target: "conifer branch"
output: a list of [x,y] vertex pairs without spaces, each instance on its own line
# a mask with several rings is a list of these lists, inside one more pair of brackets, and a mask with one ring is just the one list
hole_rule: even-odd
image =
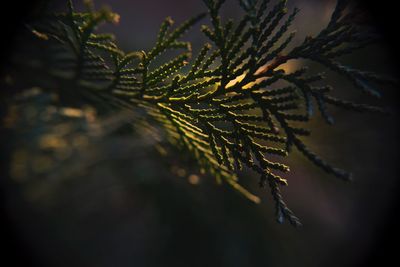
[[[351,12],[348,1],[338,1],[328,26],[315,36],[308,36],[300,45],[288,50],[296,32],[290,32],[290,28],[300,10],[288,11],[285,0],[280,0],[272,6],[269,0],[242,0],[238,1],[245,15],[236,25],[233,20],[223,21],[219,15],[225,0],[202,0],[209,12],[194,17],[175,27],[170,16],[162,22],[154,47],[146,51],[124,52],[118,48],[112,35],[96,33],[96,28],[104,22],[117,23],[119,16],[108,9],[94,10],[91,4],[85,12],[77,12],[69,0],[67,12],[31,25],[32,32],[43,39],[51,53],[46,64],[51,69],[50,74],[73,82],[75,87],[82,91],[118,105],[141,107],[153,120],[157,121],[171,143],[186,151],[196,159],[200,168],[231,186],[254,202],[259,202],[258,198],[239,185],[237,175],[244,166],[260,176],[260,187],[268,186],[276,205],[277,220],[281,223],[286,219],[295,226],[301,226],[300,221],[286,205],[280,192],[280,186],[286,186],[288,182],[283,176],[290,168],[278,161],[276,156],[287,157],[293,146],[313,163],[328,173],[345,180],[351,180],[351,174],[333,166],[311,151],[300,138],[311,134],[306,124],[313,118],[316,108],[327,123],[335,123],[328,109],[333,106],[359,112],[363,111],[385,113],[382,108],[352,102],[335,97],[332,93],[336,90],[328,85],[314,86],[316,82],[325,81],[322,74],[309,76],[307,67],[288,74],[281,66],[291,60],[307,59],[314,61],[346,78],[360,91],[374,97],[382,95],[375,85],[396,82],[376,74],[362,71],[340,63],[340,57],[349,54],[376,41],[376,36],[351,22]],[[206,17],[211,21],[210,26],[202,25],[201,30],[209,40],[193,58],[190,43],[181,40],[183,34]],[[157,67],[152,66],[169,50],[178,50],[178,55]],[[275,84],[284,80],[286,87],[276,88]]]

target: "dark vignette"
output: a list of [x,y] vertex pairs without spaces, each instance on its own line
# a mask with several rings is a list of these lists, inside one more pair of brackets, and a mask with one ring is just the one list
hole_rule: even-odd
[[[6,153],[7,149],[5,140],[7,140],[7,133],[0,129],[0,137],[2,140],[0,144],[0,167],[2,171],[0,194],[1,199],[0,216],[2,224],[0,234],[6,247],[3,250],[4,255],[3,262],[11,262],[13,266],[48,266],[43,262],[39,262],[32,252],[30,248],[26,245],[13,225],[13,221],[7,216],[7,212],[4,208],[3,203],[5,200],[2,193],[4,184],[8,159]],[[398,241],[400,237],[400,232],[397,222],[396,217],[400,212],[400,183],[397,183],[396,191],[397,195],[396,201],[392,208],[391,212],[386,215],[384,226],[376,236],[375,245],[365,257],[364,262],[359,266],[380,266],[386,263],[396,262],[398,245],[395,245]],[[2,30],[2,34],[6,41],[1,42],[3,46],[0,52],[0,72],[9,65],[9,55],[12,53],[16,34],[24,28],[25,23],[34,17],[36,8],[40,5],[40,1],[25,1],[17,5],[11,1],[2,3],[2,9],[6,11],[11,16],[0,16],[0,25],[5,25]],[[398,25],[398,17],[396,8],[388,8],[387,4],[381,4],[376,1],[366,1],[361,1],[363,7],[370,15],[372,20],[384,38],[390,54],[394,58],[393,62],[398,62],[400,57],[399,42],[396,34],[396,25]],[[0,98],[0,117],[4,114],[4,110],[3,100]],[[1,92],[0,97],[2,97],[5,92]],[[395,73],[399,73],[398,66]]]

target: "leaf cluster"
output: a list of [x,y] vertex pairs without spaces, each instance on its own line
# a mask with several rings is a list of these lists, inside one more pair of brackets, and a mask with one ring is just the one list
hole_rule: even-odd
[[[301,138],[311,135],[307,125],[317,109],[328,125],[335,123],[328,109],[333,106],[359,112],[372,112],[387,113],[382,108],[340,99],[332,94],[335,90],[325,82],[323,73],[311,74],[306,67],[289,73],[284,70],[284,65],[293,60],[306,59],[317,63],[349,80],[360,91],[373,97],[381,97],[376,85],[396,82],[376,74],[356,69],[340,63],[340,58],[376,41],[377,36],[352,22],[352,11],[348,0],[339,0],[327,26],[317,36],[309,36],[301,43],[291,48],[295,34],[290,28],[299,13],[298,9],[288,10],[287,1],[251,0],[238,0],[244,15],[239,21],[223,21],[219,14],[225,0],[203,0],[208,12],[194,17],[175,27],[172,19],[168,17],[162,22],[154,47],[147,51],[124,52],[117,47],[113,34],[96,33],[97,27],[104,22],[117,23],[119,16],[106,8],[96,10],[89,1],[86,12],[77,12],[70,1],[66,13],[53,15],[32,26],[32,32],[39,38],[48,43],[50,73],[58,78],[71,81],[79,91],[99,100],[124,108],[141,107],[150,118],[158,122],[172,144],[188,152],[196,159],[201,170],[212,175],[220,182],[225,182],[256,203],[260,199],[249,192],[239,184],[238,173],[243,169],[249,169],[258,174],[260,187],[268,187],[276,204],[276,219],[282,223],[286,219],[295,226],[301,225],[300,221],[288,207],[281,196],[280,187],[288,184],[285,174],[290,168],[279,159],[286,157],[294,147],[314,164],[329,173],[343,180],[351,180],[351,174],[328,163],[308,148]],[[201,27],[201,31],[210,40],[192,57],[191,44],[180,38],[197,23],[206,18],[211,22]],[[162,64],[155,64],[170,50],[178,51],[178,55]]]

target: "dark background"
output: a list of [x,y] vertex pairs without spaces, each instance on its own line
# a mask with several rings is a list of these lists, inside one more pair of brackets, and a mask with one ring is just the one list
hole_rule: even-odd
[[[328,134],[316,125],[314,147],[334,162],[353,171],[357,180],[352,184],[343,184],[317,170],[297,154],[291,162],[294,174],[289,181],[290,185],[284,193],[290,205],[303,220],[304,228],[298,230],[276,224],[273,217],[273,205],[266,195],[261,205],[256,207],[228,188],[215,186],[213,182],[202,178],[200,185],[193,186],[183,178],[168,174],[168,168],[158,161],[151,151],[139,158],[136,163],[125,162],[131,168],[126,168],[117,182],[109,176],[96,173],[96,180],[88,180],[68,189],[55,200],[60,201],[49,208],[43,208],[40,203],[25,201],[23,195],[7,199],[3,219],[2,235],[7,241],[5,255],[17,266],[24,264],[31,266],[244,266],[363,266],[370,264],[381,265],[396,259],[399,231],[396,225],[399,208],[398,193],[397,144],[398,133],[396,117],[384,118],[373,115],[354,115],[338,112],[336,116],[339,122],[334,131]],[[182,1],[160,2],[161,8],[155,9],[155,0],[137,3],[118,2],[112,3],[113,10],[121,14],[121,23],[109,30],[116,33],[122,47],[133,50],[147,48],[154,40],[157,28],[164,16],[171,15],[179,22],[200,8],[200,1]],[[368,57],[358,55],[354,57],[362,66],[397,75],[398,44],[395,38],[396,13],[394,7],[363,1],[386,40],[386,44],[367,51]],[[15,44],[12,37],[30,16],[34,3],[17,6],[6,3],[4,8],[11,17],[2,17],[1,25],[6,25],[3,36],[9,36],[8,41],[3,41],[2,58],[2,67],[7,68],[7,57]],[[395,105],[397,94],[389,88],[383,101],[390,105]],[[307,11],[306,6],[323,6],[322,1],[296,1]],[[94,205],[80,212],[82,203],[90,202]],[[312,19],[317,20],[319,14],[309,14]],[[309,19],[306,15],[296,28]],[[144,174],[137,169],[153,170]],[[226,13],[235,14],[235,8]]]

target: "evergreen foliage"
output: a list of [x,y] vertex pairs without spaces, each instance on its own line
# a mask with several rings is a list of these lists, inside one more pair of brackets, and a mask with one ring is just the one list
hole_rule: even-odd
[[[160,131],[165,133],[169,142],[196,159],[201,170],[230,185],[255,203],[260,199],[249,192],[239,184],[237,173],[245,167],[258,174],[260,186],[269,189],[276,204],[276,218],[281,224],[286,220],[297,227],[302,224],[285,203],[280,192],[280,187],[289,184],[283,175],[289,171],[289,167],[279,161],[279,157],[286,157],[294,147],[313,163],[328,173],[347,181],[352,179],[351,174],[328,163],[308,148],[301,138],[310,135],[307,125],[317,109],[327,124],[335,123],[328,109],[333,106],[353,111],[387,113],[383,108],[353,102],[338,98],[331,94],[336,91],[324,82],[324,74],[310,75],[306,67],[291,73],[286,73],[282,66],[291,60],[306,59],[317,63],[349,80],[361,92],[376,98],[380,98],[380,91],[374,86],[385,83],[394,84],[392,80],[342,64],[339,58],[376,41],[377,36],[352,21],[353,11],[348,0],[339,0],[327,26],[316,36],[309,36],[299,45],[289,48],[295,35],[289,29],[298,13],[299,9],[287,10],[286,1],[252,0],[238,0],[244,14],[240,21],[223,21],[219,15],[225,0],[203,0],[208,12],[194,17],[175,27],[172,19],[167,17],[161,25],[154,47],[147,51],[125,52],[118,48],[113,35],[95,32],[101,23],[118,23],[119,16],[106,8],[95,10],[91,1],[86,1],[86,12],[77,12],[69,0],[67,12],[47,15],[30,25],[31,32],[42,42],[46,52],[36,56],[40,69],[59,81],[59,94],[80,94],[99,104],[112,105],[114,109],[140,109],[142,117],[133,122],[134,126],[143,125],[154,136]],[[188,30],[204,19],[209,19],[211,24],[201,26],[201,30],[209,40],[192,58],[191,43],[180,40]],[[161,64],[156,64],[172,50],[179,54]],[[149,126],[151,121],[157,121],[160,127]]]

